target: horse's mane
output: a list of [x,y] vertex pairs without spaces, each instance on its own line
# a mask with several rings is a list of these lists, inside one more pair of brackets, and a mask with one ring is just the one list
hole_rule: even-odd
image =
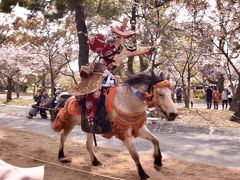
[[141,72],[141,73],[134,74],[129,76],[124,82],[126,84],[130,86],[132,86],[140,84],[144,84],[150,86],[156,84],[156,83],[164,80],[162,77],[154,76],[149,74],[145,72]]

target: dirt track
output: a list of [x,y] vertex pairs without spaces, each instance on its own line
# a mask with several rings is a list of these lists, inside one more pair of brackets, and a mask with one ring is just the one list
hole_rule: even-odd
[[[79,172],[50,164],[41,162],[8,152],[1,150],[6,149],[35,158],[61,165],[56,158],[58,147],[59,139],[23,131],[18,130],[6,129],[0,128],[0,158],[11,164],[22,167],[29,167],[41,165],[45,164],[45,180],[56,180],[97,179],[111,179],[106,177],[102,177],[98,175],[92,175],[91,173],[95,173],[125,179],[138,179],[136,172],[135,166],[127,151],[119,151],[96,147],[96,154],[99,159],[104,165],[100,167],[92,167],[89,158],[89,156],[84,145],[68,141],[66,144],[66,154],[72,158],[72,163],[67,165],[69,167],[75,168],[81,171],[82,170],[89,172],[89,173]],[[173,180],[180,179],[195,179],[209,179],[214,180],[225,179],[234,180],[238,177],[240,177],[240,170],[234,169],[236,170],[202,164],[173,159],[165,156],[163,161],[164,165],[160,173],[153,169],[153,161],[151,157],[151,152],[147,152],[141,152],[140,155],[142,164],[146,171],[151,177],[151,179],[169,179]]]

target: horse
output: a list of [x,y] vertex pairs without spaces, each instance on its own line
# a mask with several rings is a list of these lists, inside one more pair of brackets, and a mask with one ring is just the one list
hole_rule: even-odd
[[[114,135],[118,138],[121,139],[128,150],[137,167],[138,173],[141,179],[148,179],[149,175],[144,170],[140,162],[138,153],[134,146],[132,139],[134,137],[140,137],[149,141],[153,144],[154,150],[153,156],[154,158],[154,168],[159,171],[162,165],[162,157],[159,144],[159,140],[149,131],[145,124],[146,120],[146,111],[149,106],[154,106],[161,116],[170,121],[174,121],[177,116],[177,110],[171,96],[170,83],[159,76],[152,75],[145,73],[137,73],[137,74],[130,76],[127,80],[110,90],[109,94],[114,94],[112,89],[116,92],[114,98],[107,101],[108,95],[106,98],[106,104],[112,125],[112,132],[103,136],[109,138]],[[59,161],[63,162],[67,159],[64,154],[64,144],[69,134],[72,130],[81,120],[81,115],[71,115],[64,127],[61,136],[58,157]],[[93,150],[93,133],[87,133],[86,146],[90,156],[91,160],[93,166],[98,166],[102,164],[96,157]],[[69,100],[66,103],[64,108],[68,108]],[[128,124],[122,127],[123,122]]]

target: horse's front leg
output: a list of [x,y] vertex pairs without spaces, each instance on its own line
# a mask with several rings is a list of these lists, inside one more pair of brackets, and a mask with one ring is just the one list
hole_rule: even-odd
[[101,162],[99,162],[94,153],[93,148],[93,134],[91,133],[87,133],[87,139],[86,143],[87,149],[89,153],[91,160],[93,166],[100,166],[101,164]]
[[[141,163],[140,162],[138,153],[135,147],[133,142],[132,141],[132,136],[126,136],[129,137],[124,140],[124,144],[128,150],[137,167],[138,173],[142,180],[144,179],[148,179],[150,176],[147,174],[145,172],[142,167]],[[128,132],[132,131],[131,130],[130,128]]]
[[142,125],[144,126],[139,129],[139,137],[143,138],[147,140],[151,141],[152,145],[153,143],[154,151],[154,155],[153,153],[154,161],[154,168],[158,171],[160,171],[160,169],[162,166],[162,157],[159,144],[159,140],[149,131],[145,125]]

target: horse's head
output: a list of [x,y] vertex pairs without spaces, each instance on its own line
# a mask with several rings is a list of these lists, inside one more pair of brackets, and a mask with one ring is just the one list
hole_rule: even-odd
[[150,75],[146,73],[138,73],[133,75],[131,75],[127,80],[123,81],[128,85],[137,89],[141,92],[143,97],[147,103],[149,107],[155,107],[157,111],[158,111],[160,115],[170,121],[174,121],[177,116],[177,110],[171,96],[170,84],[168,80],[164,80],[164,79],[163,75],[157,76],[153,73],[154,74]]
[[172,99],[172,93],[170,87],[170,83],[168,80],[164,80],[164,79],[161,73],[159,78],[153,74],[153,79],[154,85],[152,85],[152,106],[154,106],[160,115],[170,121],[174,121],[178,114],[177,112],[177,109]]

